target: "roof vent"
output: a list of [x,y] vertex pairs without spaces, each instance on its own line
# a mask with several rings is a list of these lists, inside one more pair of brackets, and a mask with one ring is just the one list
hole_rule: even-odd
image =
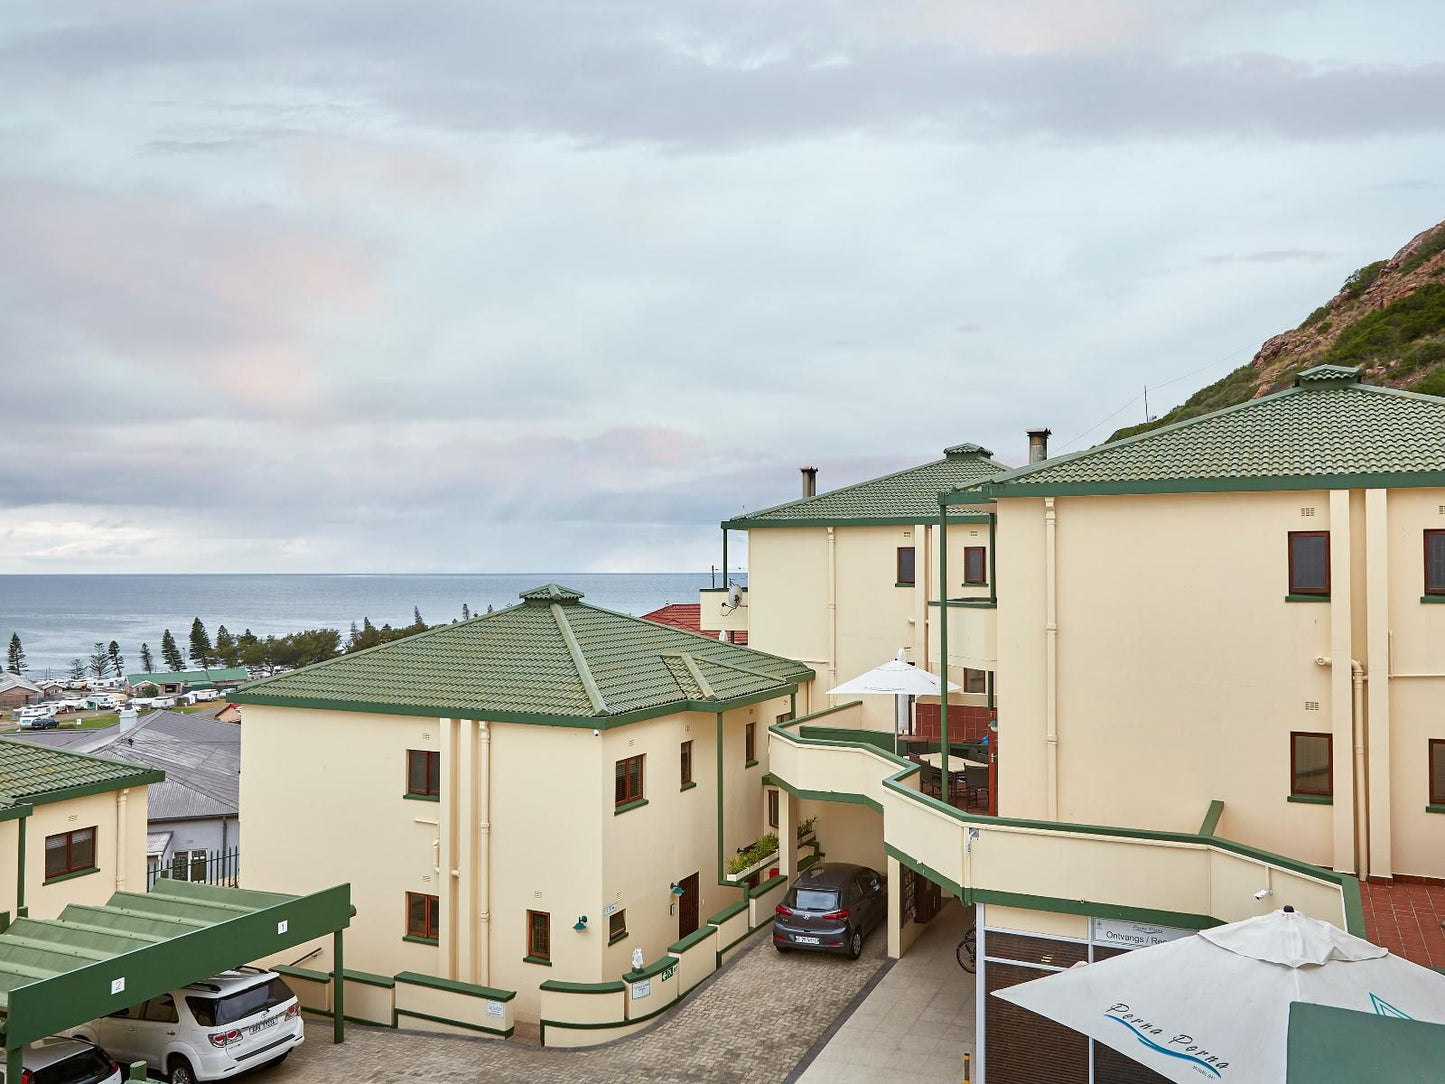
[[519,597],[530,605],[549,605],[553,603],[568,604],[574,604],[585,597],[583,593],[554,583],[551,583],[520,593]]
[[1048,456],[1048,438],[1051,434],[1051,429],[1045,427],[1027,430],[1030,464],[1044,461]]
[[817,481],[818,467],[808,466],[800,468],[802,480],[802,498],[808,498],[816,496],[817,490]]
[[1294,386],[1314,388],[1346,385],[1360,383],[1362,371],[1360,367],[1352,367],[1329,365],[1321,365],[1303,371],[1297,374],[1294,381]]
[[994,452],[975,443],[962,443],[944,449],[945,457],[954,458],[976,455],[984,457],[991,457]]

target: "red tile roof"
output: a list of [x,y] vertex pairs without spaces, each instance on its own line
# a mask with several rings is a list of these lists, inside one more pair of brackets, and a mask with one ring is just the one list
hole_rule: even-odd
[[1427,967],[1445,968],[1445,931],[1441,928],[1445,919],[1445,885],[1407,883],[1397,880],[1391,884],[1361,883],[1361,889],[1367,938],[1395,954]]
[[[656,623],[717,638],[715,633],[701,633],[701,606],[696,603],[668,604],[650,613],[642,615],[643,619],[652,621]],[[748,635],[746,631],[735,632],[732,642],[739,645],[747,645]]]

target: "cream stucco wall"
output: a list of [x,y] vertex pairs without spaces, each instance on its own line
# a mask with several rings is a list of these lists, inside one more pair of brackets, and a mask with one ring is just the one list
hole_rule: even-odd
[[[1327,525],[1330,501],[1321,493],[1058,498],[1057,509],[1057,649],[1058,817],[1067,821],[1193,831],[1213,798],[1225,800],[1229,835],[1322,864],[1332,861],[1330,807],[1289,803],[1289,732],[1331,730],[1330,674],[1313,660],[1331,654],[1330,604],[1287,603],[1286,532]],[[999,502],[999,685],[1009,709],[1001,714],[999,744],[999,812],[1006,816],[1047,816],[1047,775],[1043,501]],[[1317,509],[1312,518],[1301,517],[1302,507]]]
[[[698,873],[700,919],[743,897],[739,888],[718,885],[717,715],[687,711],[602,731],[576,727],[450,720],[249,706],[242,746],[242,825],[247,887],[299,893],[349,881],[357,914],[347,938],[347,966],[384,975],[409,970],[517,991],[516,1018],[536,1021],[542,981],[598,982],[619,978],[637,947],[651,963],[680,935],[670,884]],[[725,799],[724,860],[763,833],[762,776],[768,771],[766,726],[790,707],[787,697],[729,711],[722,719],[722,776]],[[435,749],[441,753],[442,799],[434,803],[403,798],[406,750]],[[441,931],[436,946],[406,941],[404,906],[407,891],[439,896]],[[645,806],[614,812],[615,762],[637,754],[645,758]],[[550,914],[551,966],[526,961],[526,911]],[[628,936],[609,947],[607,908],[625,909]],[[693,787],[681,789],[680,743],[693,740]],[[756,765],[744,763],[745,726],[756,725]],[[327,970],[330,950],[325,946],[306,966]],[[583,933],[571,928],[582,914],[589,920]]]
[[[28,819],[26,842],[26,903],[31,918],[53,919],[70,903],[104,905],[115,891],[146,892],[146,861],[147,788],[143,786],[37,805]],[[88,827],[96,828],[96,872],[56,880],[45,885],[45,837]],[[16,917],[17,891],[18,820],[0,821],[0,909]]]
[[[829,705],[826,690],[893,658],[901,647],[918,666],[929,666],[938,652],[927,642],[936,617],[927,601],[937,597],[937,527],[927,525],[842,527],[831,528],[833,557],[829,564],[830,528],[752,528],[748,538],[750,647],[807,663],[818,673],[811,710]],[[963,586],[964,550],[969,546],[988,547],[988,524],[972,521],[949,526],[949,589],[951,597],[987,596],[988,586]],[[895,706],[889,697],[868,697],[864,709],[865,726],[874,730],[892,730]],[[915,548],[915,585],[897,586],[897,550],[901,547]],[[960,697],[958,703],[982,702],[982,697]],[[954,669],[951,677],[962,684],[962,670]],[[834,609],[830,615],[830,571]]]
[[[1427,812],[1427,739],[1445,737],[1437,705],[1445,686],[1445,607],[1422,604],[1423,529],[1445,527],[1440,490],[1398,490],[1056,497],[1057,817],[1067,821],[1193,831],[1213,798],[1226,802],[1221,831],[1229,837],[1344,871],[1445,876],[1445,816]],[[1003,816],[1046,817],[1050,809],[1044,499],[999,501],[998,689],[1001,703],[998,810]],[[1332,733],[1335,791],[1332,805],[1289,802],[1289,732]],[[1288,602],[1287,532],[1324,529],[1331,533],[1332,594],[1329,602]],[[1355,753],[1351,659],[1362,666],[1367,686]]]

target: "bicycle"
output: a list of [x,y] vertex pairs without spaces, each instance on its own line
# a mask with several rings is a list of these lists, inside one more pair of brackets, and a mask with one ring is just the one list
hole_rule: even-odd
[[957,946],[955,952],[956,958],[960,967],[970,973],[974,973],[976,966],[976,925],[970,926]]

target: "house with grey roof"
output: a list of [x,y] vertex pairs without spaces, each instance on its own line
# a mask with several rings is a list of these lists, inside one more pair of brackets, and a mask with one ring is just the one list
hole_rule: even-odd
[[219,721],[206,714],[185,714],[160,709],[133,720],[124,713],[120,724],[98,730],[66,729],[21,732],[17,737],[29,743],[128,762],[164,773],[164,780],[150,786],[147,852],[148,871],[152,879],[161,871],[181,879],[234,880],[239,870],[239,858],[217,859],[239,847],[239,781],[241,734],[239,725]]
[[39,686],[22,675],[0,670],[0,710],[8,711],[13,708],[26,706],[40,702],[44,697],[44,693]]

